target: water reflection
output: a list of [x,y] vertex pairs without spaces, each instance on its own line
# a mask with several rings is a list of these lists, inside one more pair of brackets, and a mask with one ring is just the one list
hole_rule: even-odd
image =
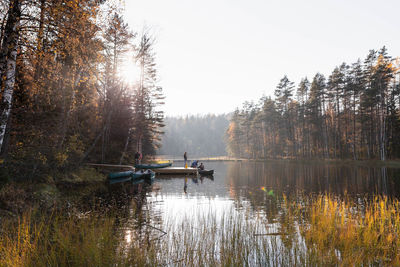
[[[107,202],[113,201],[118,204],[113,206],[118,210],[118,228],[122,243],[138,242],[142,244],[149,244],[162,238],[164,247],[170,249],[167,255],[175,255],[174,247],[177,248],[182,238],[189,238],[184,241],[195,247],[199,240],[209,240],[202,245],[214,244],[218,256],[219,237],[224,236],[222,231],[228,231],[233,223],[241,229],[250,228],[243,240],[256,240],[252,246],[270,246],[272,239],[276,247],[282,245],[292,251],[292,240],[297,240],[306,247],[300,235],[298,223],[292,220],[291,216],[287,216],[288,211],[283,204],[285,196],[299,203],[304,203],[305,197],[310,194],[328,193],[335,198],[345,196],[351,201],[359,201],[375,194],[400,197],[400,169],[365,166],[354,166],[335,164],[311,164],[275,161],[266,163],[258,162],[224,162],[208,163],[208,168],[216,170],[214,177],[181,176],[157,177],[152,185],[117,184],[102,188],[99,192]],[[261,258],[260,262],[268,262],[267,258]]]
[[355,166],[332,164],[305,164],[285,162],[261,163],[247,163],[229,164],[228,174],[236,190],[245,188],[254,190],[261,187],[283,193],[289,196],[295,195],[300,191],[307,194],[314,193],[328,193],[336,195],[342,195],[346,194],[355,197],[357,197],[374,194],[380,194],[399,197],[399,169],[388,169],[385,167],[377,168],[365,166]]
[[146,199],[146,215],[152,225],[162,228],[173,224],[178,225],[188,220],[195,221],[199,214],[222,214],[232,208],[239,212],[245,212],[252,216],[264,216],[270,224],[279,222],[279,215],[282,211],[281,205],[283,196],[300,201],[304,195],[324,193],[329,193],[335,196],[345,196],[357,199],[378,194],[400,197],[400,169],[382,168],[366,166],[354,166],[335,164],[312,164],[277,161],[275,162],[226,162],[208,163],[208,168],[216,170],[214,177],[198,177],[194,176],[182,177],[157,177],[154,187],[158,189],[148,192]]

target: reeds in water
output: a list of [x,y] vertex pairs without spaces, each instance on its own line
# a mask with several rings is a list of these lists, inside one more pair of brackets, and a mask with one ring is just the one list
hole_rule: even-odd
[[390,199],[384,196],[378,196],[371,199],[358,199],[356,203],[349,199],[341,200],[329,195],[322,195],[306,200],[301,206],[292,203],[291,207],[299,216],[301,222],[301,233],[307,244],[308,249],[310,254],[316,254],[315,258],[322,259],[328,263],[346,266],[363,265],[377,265],[375,264],[398,266],[400,265],[400,216],[400,202],[396,199]]
[[336,265],[341,266],[400,265],[399,255],[400,243],[399,239],[400,229],[399,201],[381,197],[359,200],[339,199],[329,195],[322,195],[315,197],[305,197],[300,201],[282,200],[279,217],[271,221],[266,218],[268,213],[256,212],[248,209],[239,211],[234,209],[220,213],[199,211],[196,215],[177,221],[167,220],[157,225],[151,225],[151,220],[140,227],[123,225],[114,215],[106,214],[101,216],[93,215],[83,217],[73,216],[66,216],[56,213],[41,216],[33,212],[27,212],[17,220],[4,220],[0,228],[0,266],[239,266],[303,266]]

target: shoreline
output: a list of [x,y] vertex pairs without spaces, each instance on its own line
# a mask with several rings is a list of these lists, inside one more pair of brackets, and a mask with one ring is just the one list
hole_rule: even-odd
[[[390,160],[382,161],[378,159],[360,159],[356,160],[352,159],[329,159],[307,158],[275,158],[259,159],[237,158],[228,157],[222,156],[224,157],[193,157],[193,159],[206,162],[287,162],[311,164],[312,163],[337,164],[343,164],[347,165],[352,164],[356,166],[363,166],[367,165],[375,167],[383,167],[400,168],[400,159],[394,159]],[[167,160],[177,162],[184,162],[184,160],[180,158],[173,158],[175,157],[167,158],[157,158],[157,157],[153,160]],[[187,160],[190,162],[192,160]]]

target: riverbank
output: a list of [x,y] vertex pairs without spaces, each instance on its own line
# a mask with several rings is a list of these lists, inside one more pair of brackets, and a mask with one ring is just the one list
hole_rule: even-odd
[[249,161],[266,162],[272,162],[283,161],[295,163],[314,164],[332,164],[345,165],[362,166],[379,167],[400,168],[400,160],[388,160],[384,161],[376,160],[363,160],[341,159],[268,159],[260,160],[262,159],[259,159],[255,160],[251,160]]
[[[308,164],[306,163],[315,164],[340,164],[347,165],[364,166],[385,167],[396,168],[400,168],[400,159],[382,161],[377,159],[370,160],[364,159],[357,160],[349,159],[322,159],[312,158],[308,159],[302,158],[275,158],[259,159],[239,158],[224,156],[217,156],[215,157],[212,156],[208,157],[191,157],[194,159],[205,162],[283,162],[301,163]],[[166,161],[183,162],[183,158],[179,157],[164,156],[160,156],[154,160],[162,161]]]
[[[106,180],[106,175],[92,168],[84,167],[68,173],[59,173],[53,176],[48,175],[35,180],[12,182],[3,183],[0,187],[0,216],[16,216],[22,214],[23,211],[30,209],[33,207],[40,207],[46,209],[50,209],[57,206],[61,206],[65,204],[66,196],[65,191],[73,192],[79,188],[81,193],[82,189],[95,185],[103,185]],[[73,193],[69,196],[83,197]]]
[[83,168],[67,174],[61,174],[52,179],[48,178],[48,183],[22,182],[9,182],[0,189],[0,266],[132,266],[117,252],[121,247],[121,232],[116,232],[123,223],[131,216],[131,211],[140,210],[144,202],[147,189],[146,185],[134,185],[130,183],[110,185],[106,184],[105,175],[91,168]]

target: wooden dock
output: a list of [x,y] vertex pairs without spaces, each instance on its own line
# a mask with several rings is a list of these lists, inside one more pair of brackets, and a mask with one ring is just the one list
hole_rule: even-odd
[[153,170],[156,174],[179,175],[197,175],[197,168],[193,168],[175,167],[169,167],[165,168],[153,169]]

